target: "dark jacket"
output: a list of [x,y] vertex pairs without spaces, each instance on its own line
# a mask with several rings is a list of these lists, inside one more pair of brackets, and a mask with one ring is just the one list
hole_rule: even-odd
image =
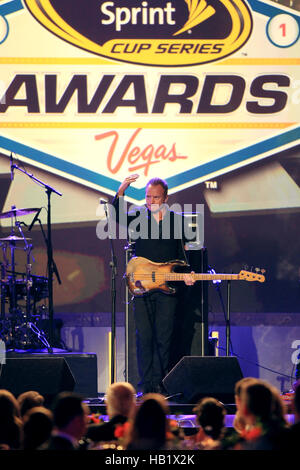
[[91,440],[95,442],[116,440],[117,439],[114,434],[115,429],[118,424],[123,424],[127,421],[127,417],[120,415],[116,415],[107,422],[102,424],[93,424],[89,425],[86,437]]

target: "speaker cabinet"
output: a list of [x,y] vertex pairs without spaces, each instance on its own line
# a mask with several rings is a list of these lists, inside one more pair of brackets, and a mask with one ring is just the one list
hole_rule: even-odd
[[2,365],[0,384],[0,388],[10,390],[16,397],[22,393],[30,390],[37,391],[45,397],[52,397],[63,391],[74,391],[75,380],[65,359],[60,357],[56,357],[46,358],[42,357],[34,358],[26,358],[20,357],[18,358],[6,358],[6,363]]
[[[192,286],[187,286],[183,283],[178,283],[177,289],[178,303],[175,318],[175,322],[171,347],[170,360],[170,366],[169,371],[183,356],[206,356],[213,355],[209,342],[208,325],[208,281],[198,281]],[[187,258],[190,266],[189,270],[198,273],[207,273],[208,268],[207,251],[205,247],[201,249],[186,251]]]
[[196,403],[202,398],[207,396],[216,398],[225,404],[234,404],[234,389],[236,382],[243,378],[243,375],[237,358],[233,357],[212,357],[186,356],[181,359],[165,377],[163,380],[163,384],[169,396],[173,396],[178,402],[185,403]]

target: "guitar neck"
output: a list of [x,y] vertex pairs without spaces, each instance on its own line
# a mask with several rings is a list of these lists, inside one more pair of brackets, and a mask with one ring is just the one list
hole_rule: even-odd
[[[194,273],[196,274],[192,274],[193,279],[197,281],[198,280],[202,281],[217,280],[239,280],[239,274],[214,274]],[[165,280],[168,281],[183,281],[184,279],[185,274],[181,273],[166,273],[165,276]]]

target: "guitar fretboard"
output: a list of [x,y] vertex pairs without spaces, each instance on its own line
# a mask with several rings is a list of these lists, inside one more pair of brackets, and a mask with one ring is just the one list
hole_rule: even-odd
[[150,273],[140,273],[131,274],[132,281],[137,280],[141,281],[145,280],[149,280],[156,281],[154,280],[171,281],[183,281],[186,275],[190,274],[195,281],[202,280],[207,280],[205,281],[214,280],[240,280],[240,274],[222,274],[224,273],[217,274],[195,273],[196,274],[186,273],[188,274],[170,272],[172,273],[162,273],[154,271]]
[[[223,274],[225,273],[215,274],[198,273],[196,274],[191,274],[194,280],[238,280],[239,278],[239,274]],[[165,280],[170,281],[180,281],[184,280],[184,274],[180,273],[166,273],[165,276]]]

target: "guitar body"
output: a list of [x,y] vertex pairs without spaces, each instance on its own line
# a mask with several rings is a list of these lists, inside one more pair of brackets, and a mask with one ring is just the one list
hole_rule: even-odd
[[132,257],[128,264],[126,271],[126,278],[128,287],[131,293],[135,296],[142,296],[153,291],[159,291],[168,294],[175,294],[175,288],[169,286],[167,281],[165,280],[165,276],[169,273],[173,272],[176,267],[181,266],[187,266],[184,261],[179,260],[163,263],[156,263],[142,257]]

